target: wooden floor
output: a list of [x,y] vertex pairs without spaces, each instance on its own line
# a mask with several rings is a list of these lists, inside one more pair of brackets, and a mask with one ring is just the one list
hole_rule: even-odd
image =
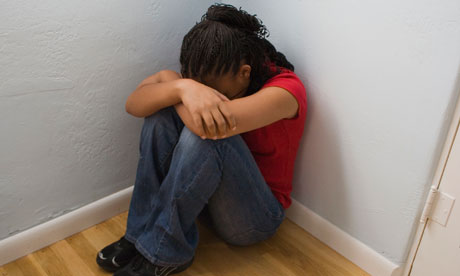
[[[355,265],[286,218],[277,232],[272,238],[252,246],[242,247],[229,245],[222,241],[206,226],[199,224],[200,239],[193,265],[183,272],[175,275],[182,276],[278,276],[317,276],[329,275],[333,276],[350,275],[369,275]],[[72,275],[78,276],[97,275],[110,275],[99,268],[95,261],[96,253],[108,244],[117,240],[123,235],[127,216],[126,212],[104,222],[10,263],[0,267],[0,275],[24,276],[47,275],[59,276]]]

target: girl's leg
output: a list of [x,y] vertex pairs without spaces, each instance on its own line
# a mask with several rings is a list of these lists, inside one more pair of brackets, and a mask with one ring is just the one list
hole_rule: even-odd
[[253,243],[266,238],[274,233],[284,217],[284,211],[265,183],[246,145],[240,136],[236,136],[219,140],[203,140],[184,127],[173,153],[169,170],[164,179],[155,198],[156,203],[149,207],[147,223],[142,233],[135,241],[136,248],[152,263],[162,266],[180,265],[186,263],[192,259],[198,243],[198,233],[195,221],[205,205],[209,202],[209,208],[221,236],[230,242],[243,245]]
[[177,142],[184,125],[173,107],[169,107],[159,111],[152,115],[144,119],[144,124],[141,132],[140,145],[140,154],[134,188],[130,204],[126,233],[124,237],[133,243],[144,230],[145,225],[155,205],[158,201],[158,195],[161,184],[168,171],[172,153]]
[[251,153],[239,135],[231,148],[232,154],[228,154],[228,163],[233,164],[231,168],[225,168],[223,173],[222,182],[209,200],[207,208],[214,228],[218,235],[226,242],[233,245],[245,246],[253,244],[269,238],[276,232],[285,217],[285,212],[283,207],[273,194],[269,187],[266,183]]

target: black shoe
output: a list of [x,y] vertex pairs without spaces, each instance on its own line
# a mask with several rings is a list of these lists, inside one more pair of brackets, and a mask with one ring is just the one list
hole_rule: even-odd
[[118,270],[113,276],[165,276],[179,273],[185,270],[190,266],[191,266],[194,260],[194,257],[188,262],[182,265],[176,266],[160,266],[153,264],[140,254],[139,254],[127,265],[122,269]]
[[96,261],[100,267],[109,272],[114,272],[120,269],[128,264],[135,256],[139,254],[134,245],[123,237],[121,239],[107,246],[100,251],[99,251],[97,256]]

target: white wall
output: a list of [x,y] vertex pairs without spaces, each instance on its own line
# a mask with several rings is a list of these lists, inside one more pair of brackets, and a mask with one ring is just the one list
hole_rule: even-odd
[[248,2],[235,0],[228,2],[260,17],[271,32],[269,39],[296,67],[296,72],[306,82],[309,108],[304,136],[296,166],[293,197],[318,214],[397,264],[405,262],[421,206],[434,173],[457,93],[453,89],[460,63],[460,2],[456,0],[391,1],[315,1],[311,0],[267,1],[256,0]]
[[203,14],[212,1],[156,0],[132,1],[115,0],[97,1],[0,1],[0,239],[34,226],[120,190],[133,184],[137,162],[138,140],[142,120],[131,117],[124,110],[124,100],[141,80],[163,68],[177,69],[180,44],[184,35]]
[[[452,0],[431,1],[314,1],[310,0],[268,1],[254,0],[250,2],[236,0],[228,2],[259,15],[272,33],[270,39],[297,67],[297,72],[307,85],[309,108],[303,142],[297,162],[293,197],[309,208],[396,263],[404,262],[424,196],[431,179],[452,109],[450,105],[457,96],[453,88],[460,61],[460,2]],[[0,0],[0,191],[0,239],[87,204],[133,184],[137,157],[138,137],[142,120],[133,118],[124,112],[124,101],[133,88],[145,77],[162,68],[177,68],[179,48],[182,37],[213,1],[178,0],[67,2],[52,0],[41,2]]]

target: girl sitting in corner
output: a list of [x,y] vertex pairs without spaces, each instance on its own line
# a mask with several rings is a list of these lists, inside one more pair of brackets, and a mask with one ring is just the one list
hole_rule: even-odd
[[231,245],[247,246],[269,238],[277,231],[285,216],[285,210],[291,203],[290,196],[294,162],[303,130],[307,109],[305,88],[293,71],[295,67],[265,38],[269,32],[258,18],[230,5],[217,4],[210,7],[205,15],[184,37],[180,54],[181,74],[168,70],[161,71],[143,80],[127,99],[126,111],[135,117],[145,117],[140,140],[140,155],[135,183],[129,210],[126,233],[120,240],[107,246],[98,253],[97,264],[117,276],[140,275],[163,276],[182,272],[192,264],[199,238],[196,221],[199,216],[210,221],[210,226],[221,239]]

